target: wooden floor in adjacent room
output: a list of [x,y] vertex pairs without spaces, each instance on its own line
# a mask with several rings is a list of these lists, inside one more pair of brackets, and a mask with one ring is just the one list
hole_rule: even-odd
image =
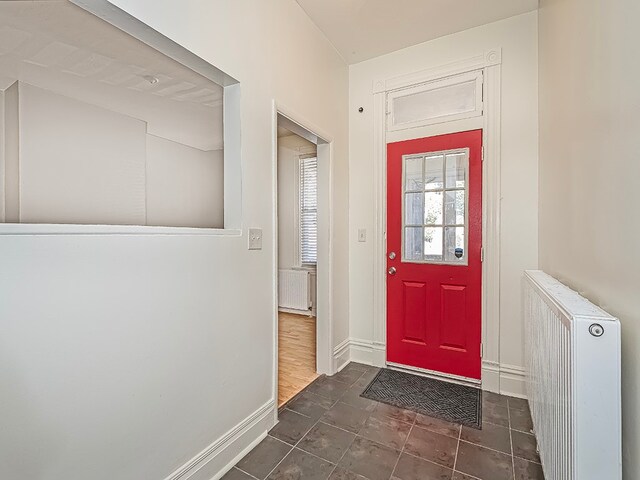
[[302,390],[310,383],[318,377],[316,370],[316,317],[279,312],[279,339],[278,343],[279,357],[278,406],[281,406]]

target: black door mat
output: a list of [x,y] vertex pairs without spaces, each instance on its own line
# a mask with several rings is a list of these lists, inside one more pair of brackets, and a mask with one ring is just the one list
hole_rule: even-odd
[[482,422],[482,393],[481,389],[434,379],[389,369],[383,368],[366,388],[360,396],[373,400],[452,422],[461,424],[481,430]]

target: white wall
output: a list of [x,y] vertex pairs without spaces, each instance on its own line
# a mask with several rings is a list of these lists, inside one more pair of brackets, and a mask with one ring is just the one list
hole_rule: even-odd
[[[334,346],[348,335],[348,193],[348,71],[346,65],[294,0],[181,1],[167,0],[113,0],[117,5],[242,81],[242,225],[264,228],[263,251],[247,251],[247,236],[149,235],[0,235],[0,388],[3,400],[3,428],[0,438],[0,477],[21,478],[116,480],[162,479],[266,405],[274,406],[273,257],[272,124],[274,99],[332,138],[332,308]],[[232,462],[228,452],[219,452],[221,461]]]
[[223,228],[223,150],[205,151],[146,133],[148,122],[18,81],[19,95],[19,133],[6,132],[20,138],[19,167],[7,170],[7,183],[20,185],[19,206],[21,223],[42,223],[175,226]]
[[299,266],[299,248],[297,244],[299,237],[298,229],[299,225],[299,159],[302,154],[316,154],[316,146],[310,142],[297,135],[278,138],[278,261],[280,269],[290,269]]
[[20,194],[20,222],[25,223],[119,224],[145,225],[145,195],[146,123],[105,109],[19,82]]
[[[502,47],[502,170],[501,239],[502,243],[500,275],[500,357],[494,360],[519,372],[523,366],[520,281],[523,269],[537,267],[537,14],[532,12],[421,44],[350,66],[350,293],[350,336],[357,340],[373,341],[373,241],[357,242],[357,230],[361,227],[373,232],[374,216],[373,171],[370,164],[374,154],[373,101],[372,88],[374,80],[394,77],[470,58],[497,47]],[[510,387],[513,393],[522,393],[522,378],[518,377]],[[363,114],[357,111],[361,105],[364,109]]]
[[224,150],[205,151],[152,135],[146,135],[147,159],[147,194],[146,199],[147,225],[203,227],[223,228]]
[[640,200],[638,181],[640,177],[640,92],[638,88],[640,31],[636,23],[640,15],[640,3],[632,0],[542,0],[539,14],[540,44],[540,267],[622,320],[623,473],[626,480],[640,479],[640,295],[640,249],[640,217],[637,211]]
[[3,89],[0,89],[0,222],[4,222],[5,212],[5,159],[6,155],[5,130],[5,93]]
[[4,184],[2,200],[3,210],[3,220],[9,222],[18,221],[19,217],[19,203],[20,187],[18,179],[19,175],[19,94],[18,82],[14,82],[3,91],[3,127],[2,166],[2,173]]

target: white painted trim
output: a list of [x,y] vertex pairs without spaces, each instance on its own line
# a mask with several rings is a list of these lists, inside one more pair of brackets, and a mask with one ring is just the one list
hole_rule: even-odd
[[0,235],[95,235],[99,236],[110,235],[164,235],[197,236],[242,236],[242,229],[228,229],[204,228],[148,226],[124,225],[93,225],[59,224],[8,224],[0,224]]
[[483,165],[483,211],[482,215],[483,227],[482,231],[484,256],[482,278],[482,329],[483,361],[500,363],[500,235],[501,227],[500,223],[501,213],[501,66],[499,62],[486,67],[484,77],[484,91],[485,97],[483,139],[484,158]]
[[278,308],[278,312],[287,313],[305,316],[310,317],[315,317],[315,311],[311,310],[301,310],[279,306]]
[[386,133],[386,142],[393,143],[418,138],[422,138],[453,133],[482,129],[484,128],[484,120],[482,116],[459,120],[447,121],[447,122],[416,127]]
[[521,367],[488,361],[483,361],[482,372],[482,385],[484,390],[520,398],[527,398],[526,391],[526,373],[523,367]]
[[526,389],[526,373],[523,367],[504,364],[501,364],[500,369],[500,394],[521,398],[527,398]]
[[335,347],[333,357],[334,369],[335,374],[340,371],[351,361],[350,350],[350,339],[346,339]]
[[266,403],[222,436],[168,476],[165,480],[216,480],[220,478],[229,470],[245,455],[266,436],[267,431],[273,426],[273,415],[276,408],[275,400],[273,399]]
[[482,388],[482,390],[522,398],[527,398],[525,386],[526,374],[524,368],[485,360],[482,363],[482,380],[480,384],[474,379],[452,376],[426,370],[392,363],[385,360],[386,346],[361,339],[349,338],[338,345],[334,350],[334,364],[341,366],[335,370],[340,370],[351,361],[378,367],[387,367],[411,373],[420,374],[428,377]]
[[358,339],[351,338],[348,339],[349,351],[349,357],[350,361],[361,363],[378,367],[385,367],[386,347],[384,344],[379,344],[374,342]]
[[408,87],[421,84],[451,76],[465,73],[493,66],[502,64],[501,48],[494,48],[474,57],[411,73],[385,79],[379,79],[374,81],[373,86],[373,94],[384,93],[389,91]]
[[491,361],[483,360],[482,365],[482,386],[483,390],[484,390],[496,393],[500,393],[500,367],[498,363]]
[[386,359],[386,259],[387,252],[386,241],[386,111],[386,93],[382,91],[374,94],[374,155],[373,159],[374,167],[374,182],[375,220],[373,228],[374,255],[373,264],[374,303],[373,320],[373,342],[385,345],[383,364]]
[[[501,135],[500,128],[501,106],[501,48],[496,48],[474,57],[423,71],[373,82],[374,112],[374,188],[376,215],[373,232],[374,244],[374,294],[373,343],[384,346],[386,334],[386,146],[391,137],[386,130],[386,98],[389,91],[412,86],[450,76],[483,69],[484,80],[483,118],[483,147],[485,151],[483,166],[483,247],[484,251],[483,274],[482,337],[484,348],[484,361],[499,363],[500,302],[499,294],[500,240],[500,149]],[[364,347],[359,351],[352,347],[352,359],[365,362],[371,351]],[[419,139],[428,127],[410,129]],[[492,371],[485,368],[483,372],[487,372],[493,383]],[[497,376],[498,390],[501,377]],[[383,348],[386,358],[386,347]]]

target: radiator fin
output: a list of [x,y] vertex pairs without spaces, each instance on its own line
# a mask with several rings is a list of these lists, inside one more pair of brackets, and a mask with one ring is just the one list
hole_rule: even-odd
[[283,308],[304,311],[310,310],[312,306],[311,301],[311,295],[310,272],[306,270],[289,270],[279,269],[278,307]]
[[[546,480],[621,480],[620,322],[558,281],[541,271],[526,271],[524,284],[525,342],[525,366],[527,373],[527,389],[531,411]],[[605,334],[600,337],[593,335],[588,329],[595,324],[603,326]]]

